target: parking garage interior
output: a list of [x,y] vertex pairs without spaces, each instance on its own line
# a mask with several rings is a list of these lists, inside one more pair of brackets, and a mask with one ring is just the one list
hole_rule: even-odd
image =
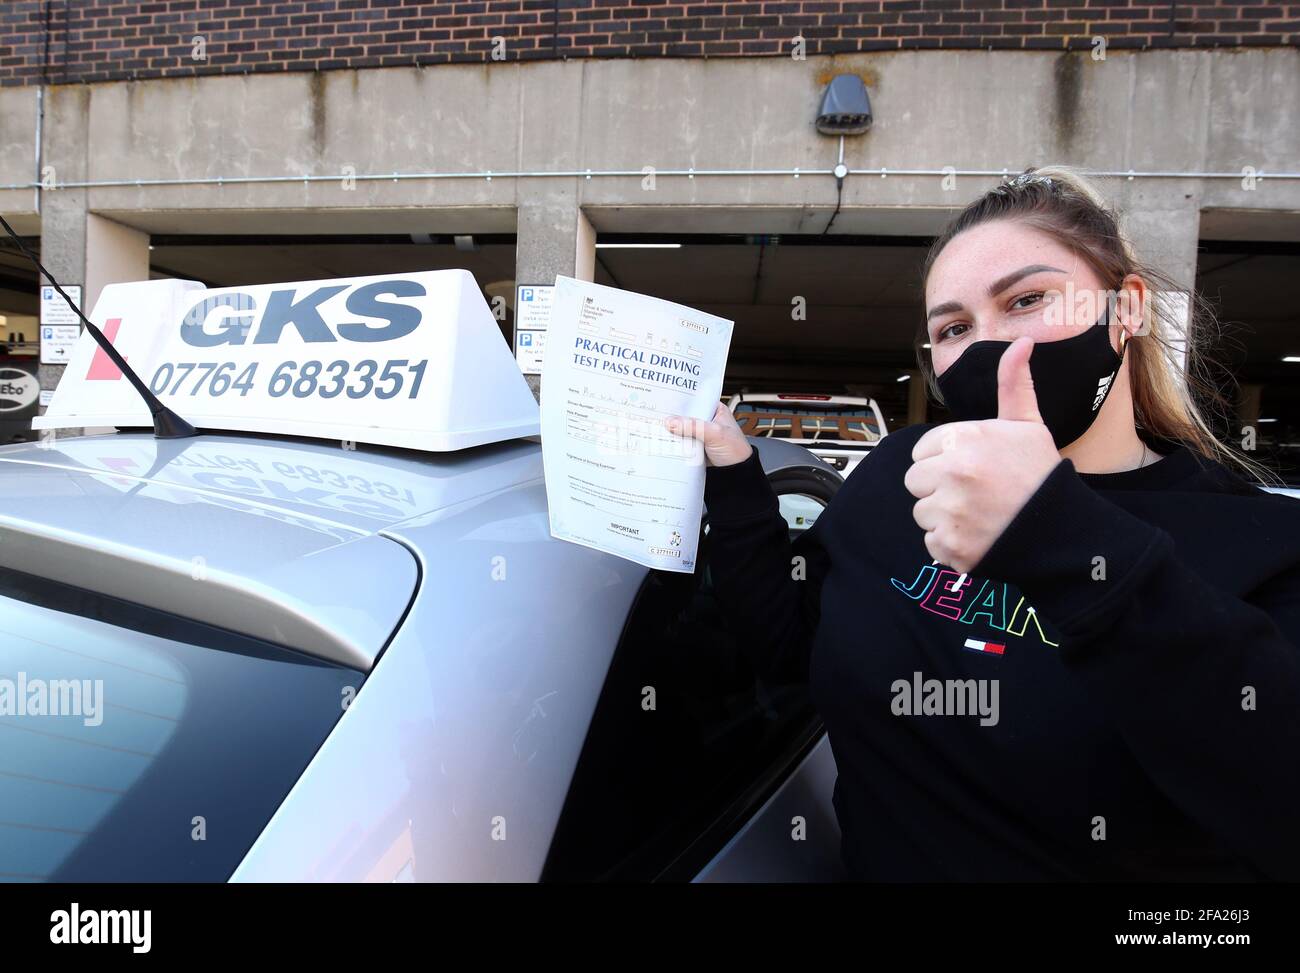
[[[749,391],[861,395],[876,399],[889,429],[947,417],[940,407],[924,400],[914,350],[922,303],[920,276],[929,236],[808,233],[602,233],[598,235],[594,277],[598,283],[659,297],[737,321],[723,395]],[[1300,274],[1300,242],[1202,238],[1196,284],[1217,312],[1220,328],[1210,348],[1213,372],[1236,412],[1215,419],[1219,432],[1240,444],[1243,424],[1257,429],[1256,456],[1293,483],[1300,482],[1300,323],[1287,286]],[[150,239],[151,277],[187,277],[212,287],[452,268],[469,269],[490,301],[497,303],[503,340],[511,343],[517,245],[515,233],[467,234],[154,234]],[[0,247],[0,301],[6,360],[31,360],[37,355],[37,275],[9,242]],[[1210,220],[1209,227],[1234,235],[1232,224]],[[30,437],[22,429],[8,428],[5,439]]]

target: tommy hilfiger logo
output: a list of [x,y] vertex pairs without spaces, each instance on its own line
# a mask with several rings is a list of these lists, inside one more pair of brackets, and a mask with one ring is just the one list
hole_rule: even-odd
[[[910,584],[891,577],[890,584],[911,599],[922,609],[960,624],[973,625],[977,620],[997,631],[1023,638],[1032,626],[1039,640],[1045,645],[1059,647],[1059,643],[1049,638],[1035,610],[1014,585],[967,576],[961,584],[957,584],[960,573],[938,565],[925,564]],[[963,649],[989,655],[1003,656],[1007,642],[965,638]]]
[[1000,643],[996,643],[967,638],[964,644],[965,649],[971,651],[995,655],[1003,655],[1005,651],[1005,645]]

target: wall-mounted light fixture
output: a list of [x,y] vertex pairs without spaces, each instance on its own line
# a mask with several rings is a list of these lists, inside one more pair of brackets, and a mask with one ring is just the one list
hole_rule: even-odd
[[816,121],[816,127],[819,132],[830,135],[854,135],[866,133],[872,125],[873,117],[867,87],[863,80],[855,74],[841,74],[833,78],[826,87]]
[[837,205],[822,233],[828,233],[840,209],[844,181],[850,170],[844,160],[845,145],[844,140],[846,136],[863,134],[871,128],[873,117],[867,87],[862,78],[855,74],[842,74],[834,77],[826,86],[816,120],[816,129],[820,133],[839,137],[838,160],[832,171],[836,180]]

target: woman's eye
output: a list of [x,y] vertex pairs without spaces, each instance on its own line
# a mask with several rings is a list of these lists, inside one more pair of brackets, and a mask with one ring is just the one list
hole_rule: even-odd
[[1013,302],[1012,307],[1021,309],[1032,306],[1040,302],[1044,296],[1043,292],[1033,292],[1019,297]]
[[969,325],[962,323],[955,323],[941,329],[938,335],[938,340],[942,341],[951,336],[954,328],[969,328]]

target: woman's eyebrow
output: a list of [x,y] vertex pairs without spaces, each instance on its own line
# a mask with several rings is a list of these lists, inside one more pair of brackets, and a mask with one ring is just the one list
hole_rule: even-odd
[[992,283],[988,290],[989,297],[994,297],[1023,278],[1032,274],[1045,271],[1061,273],[1067,273],[1064,270],[1047,265],[1040,264],[1028,265],[1008,274]]
[[937,316],[948,313],[962,310],[963,306],[960,302],[954,301],[950,301],[937,305],[930,309],[927,315],[927,322]]
[[[1006,275],[992,283],[988,290],[989,297],[993,297],[1023,278],[1035,273],[1047,271],[1049,272],[1066,273],[1063,269],[1041,264],[1035,264],[1023,267]],[[944,314],[960,311],[965,307],[958,301],[948,301],[931,308],[927,314],[927,321]]]

